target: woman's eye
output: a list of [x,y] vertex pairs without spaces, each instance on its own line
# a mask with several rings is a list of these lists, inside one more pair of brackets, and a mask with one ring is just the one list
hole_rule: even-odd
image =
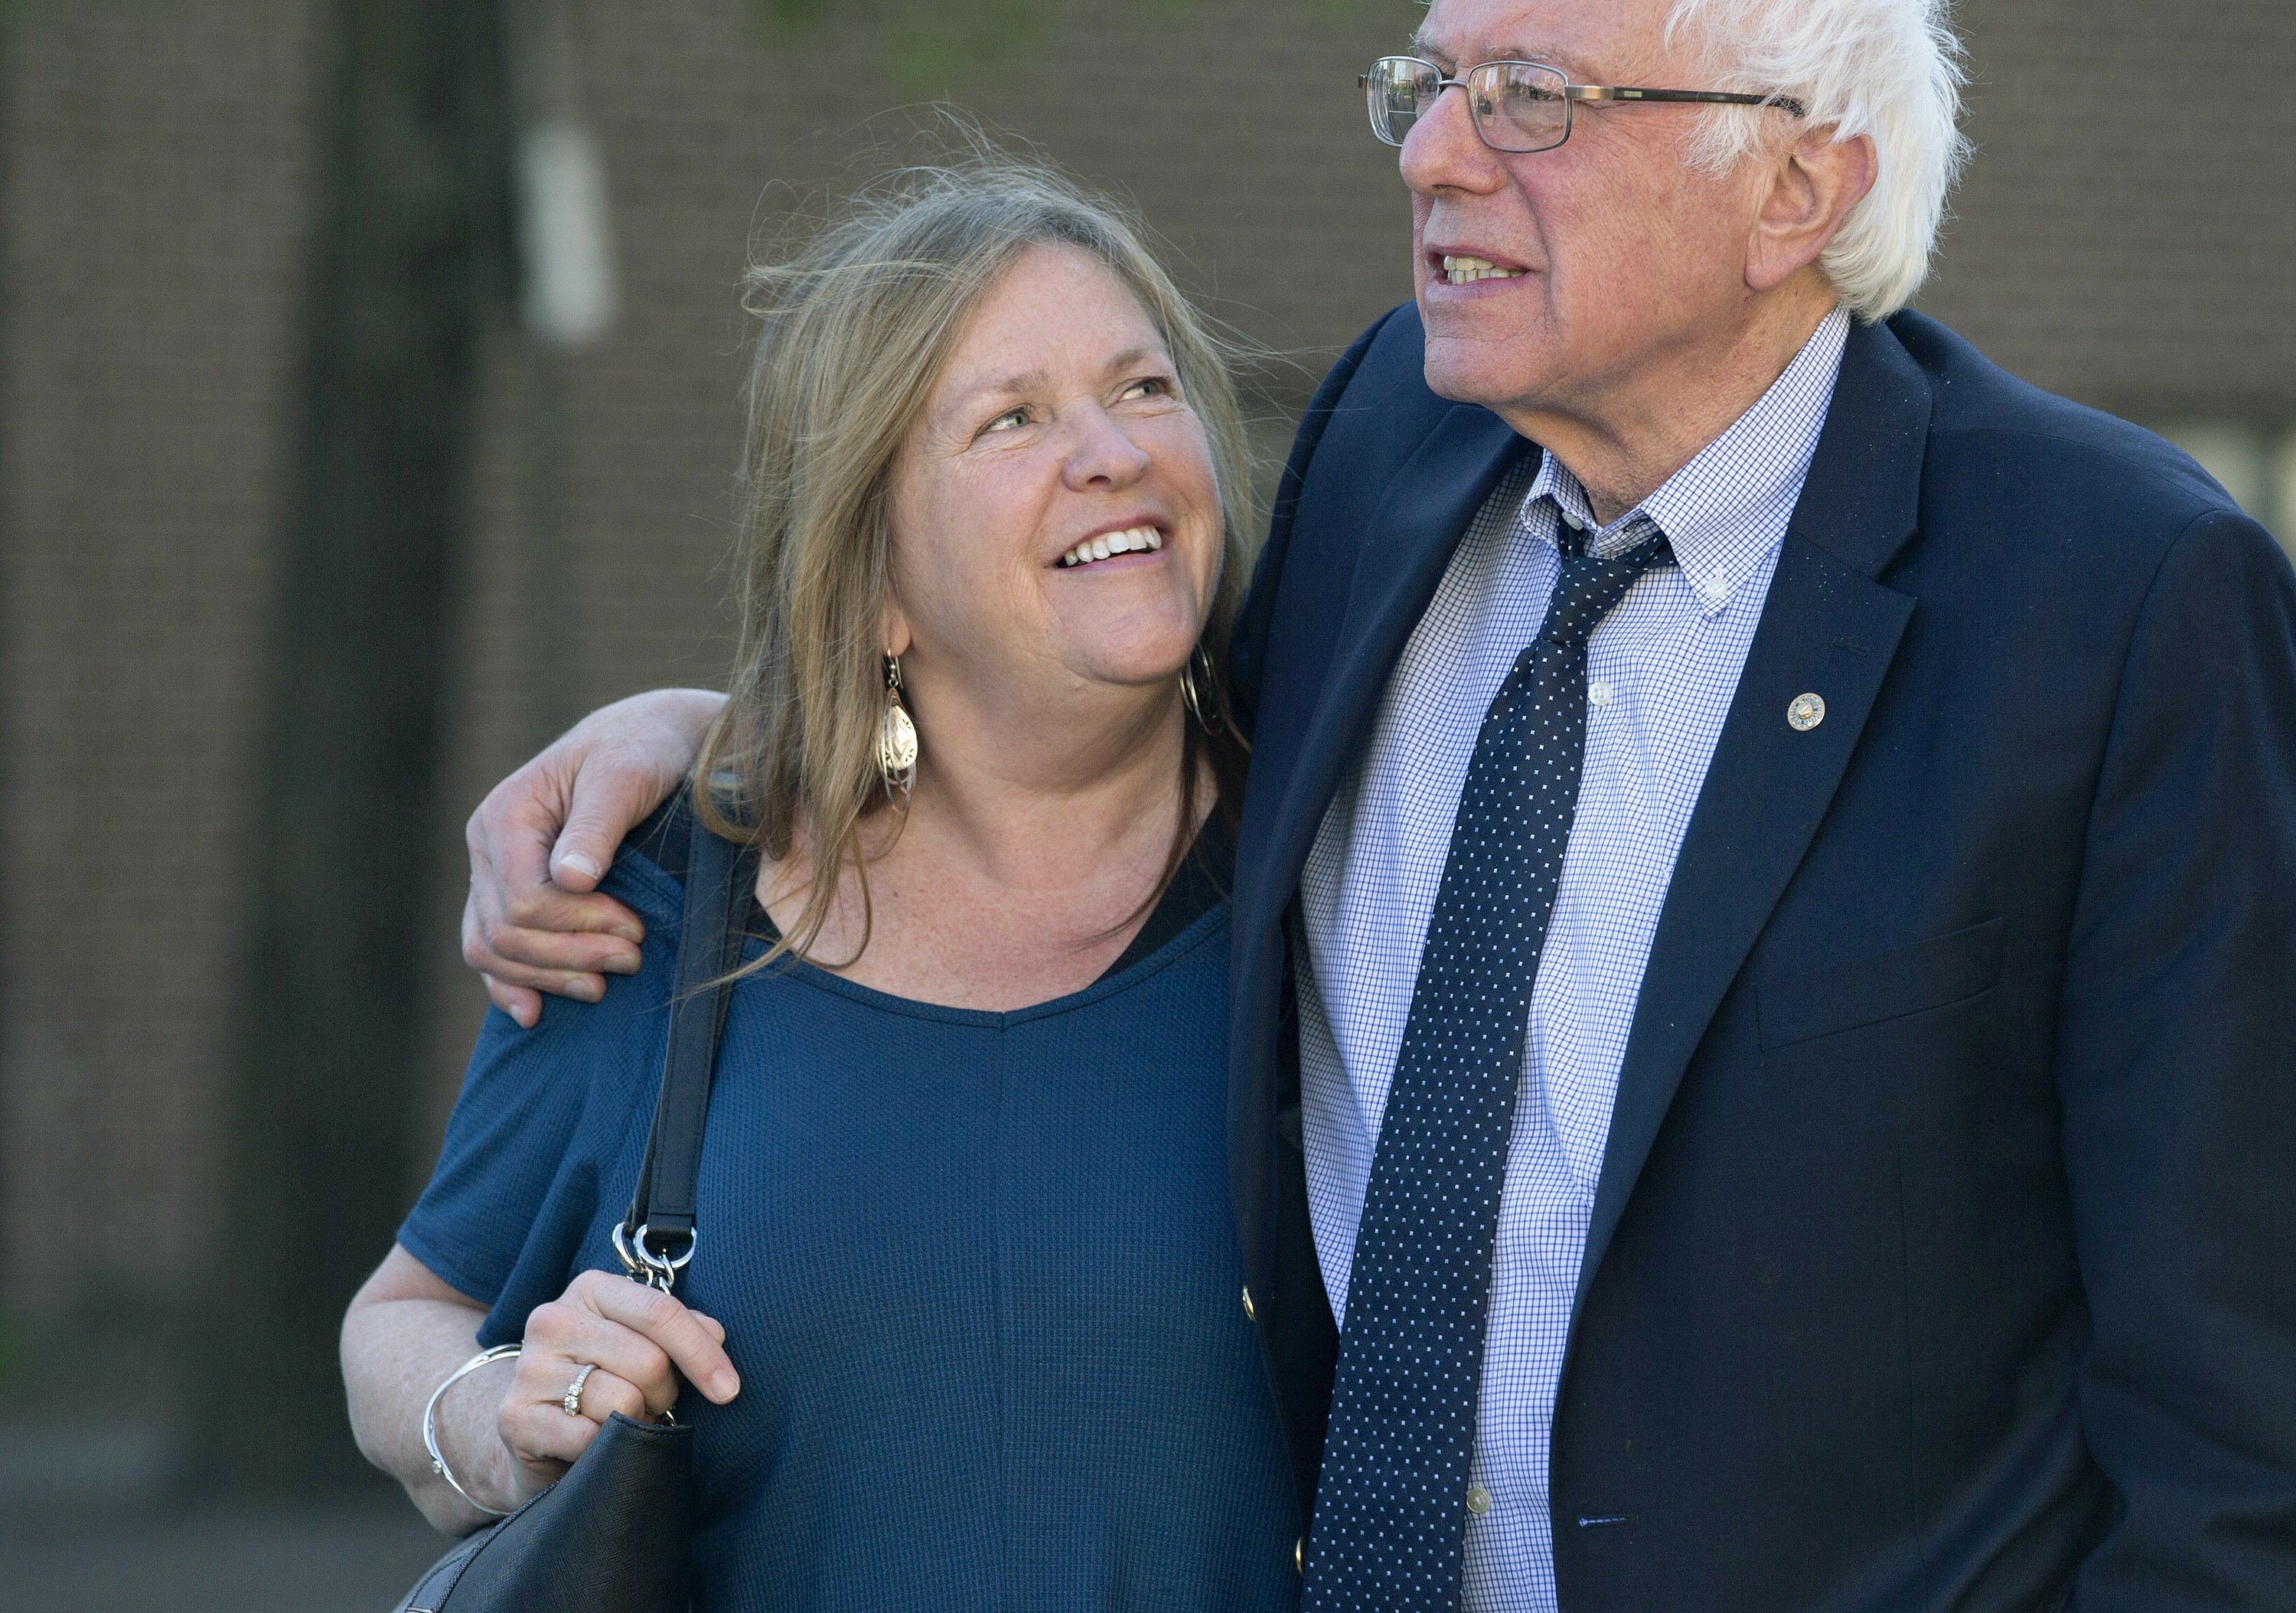
[[1024,407],[1017,407],[994,419],[982,428],[984,434],[1014,429],[1028,423],[1028,410]]
[[1119,396],[1120,400],[1141,397],[1158,397],[1169,395],[1172,390],[1169,381],[1161,377],[1144,377],[1131,383]]

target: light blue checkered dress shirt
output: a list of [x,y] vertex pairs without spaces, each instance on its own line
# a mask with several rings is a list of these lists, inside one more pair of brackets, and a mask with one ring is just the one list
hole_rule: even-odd
[[[1527,1048],[1497,1229],[1473,1479],[1492,1498],[1488,1512],[1468,1518],[1463,1603],[1468,1613],[1539,1613],[1557,1608],[1546,1474],[1551,1415],[1615,1090],[1652,938],[1676,860],[1739,678],[1833,393],[1849,322],[1837,309],[1750,411],[1637,506],[1669,536],[1678,565],[1644,575],[1590,638],[1586,758],[1571,838],[1532,997]],[[1387,685],[1373,730],[1344,776],[1302,872],[1305,955],[1298,967],[1308,1189],[1318,1257],[1335,1312],[1344,1320],[1347,1288],[1372,1162],[1466,771],[1484,712],[1517,654],[1538,632],[1558,569],[1557,520],[1593,526],[1583,489],[1548,457],[1505,479],[1469,528]],[[1631,511],[1595,536],[1592,551],[1606,555],[1632,540]]]

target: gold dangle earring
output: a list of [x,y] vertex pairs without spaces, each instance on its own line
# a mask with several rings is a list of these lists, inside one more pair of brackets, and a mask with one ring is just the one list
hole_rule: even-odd
[[882,657],[885,683],[885,703],[878,736],[877,761],[890,802],[905,812],[914,787],[919,749],[918,737],[913,721],[901,699],[902,682],[897,656],[888,654]]
[[1193,649],[1179,675],[1184,702],[1187,710],[1207,734],[1215,735],[1222,731],[1225,722],[1216,705],[1208,710],[1199,688],[1197,668],[1201,666],[1203,683],[1207,687],[1217,688],[1212,665],[1208,653],[1200,641]]

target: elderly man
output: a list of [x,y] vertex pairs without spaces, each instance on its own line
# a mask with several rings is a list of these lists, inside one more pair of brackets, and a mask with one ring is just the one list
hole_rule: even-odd
[[[1434,0],[1409,53],[1376,63],[1365,88],[1414,197],[1417,298],[1367,331],[1323,383],[1300,429],[1237,644],[1236,695],[1256,739],[1234,890],[1233,1181],[1250,1290],[1313,1515],[1303,1595],[1312,1609],[2296,1609],[2296,1265],[2288,1256],[2296,1131],[2296,588],[2278,549],[2188,461],[2145,433],[2021,386],[1904,302],[1922,279],[1958,153],[1955,48],[1930,0]],[[682,765],[699,704],[679,695],[594,719],[499,790],[480,814],[470,955],[522,1018],[536,986],[593,995],[626,948],[600,910],[541,887],[544,851],[580,791],[554,867],[581,890]]]

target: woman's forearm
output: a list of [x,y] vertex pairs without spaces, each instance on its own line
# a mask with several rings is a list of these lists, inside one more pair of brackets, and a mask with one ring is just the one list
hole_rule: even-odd
[[[475,1333],[487,1313],[439,1283],[403,1252],[396,1249],[346,1313],[340,1345],[352,1428],[360,1450],[373,1463],[398,1479],[428,1520],[447,1534],[463,1535],[489,1520],[434,1472],[421,1430],[425,1403],[440,1384],[480,1350]],[[463,1488],[490,1506],[507,1509],[517,1500],[513,1464],[497,1430],[497,1410],[516,1362],[505,1360],[477,1370],[455,1384],[440,1401],[436,1421],[441,1453]],[[403,1261],[448,1296],[409,1291],[408,1272],[393,1268]]]

